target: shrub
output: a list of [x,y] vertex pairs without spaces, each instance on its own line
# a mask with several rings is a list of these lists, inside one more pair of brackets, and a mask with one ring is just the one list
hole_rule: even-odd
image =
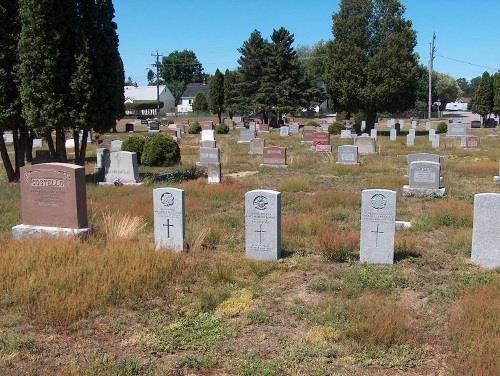
[[341,131],[343,128],[343,124],[339,121],[336,122],[332,124],[330,124],[328,129],[329,133],[333,135],[337,135],[341,133]]
[[141,156],[143,152],[145,140],[145,138],[140,136],[132,136],[128,138],[123,142],[121,150],[131,152],[135,152],[137,155],[137,159],[138,163],[141,159]]
[[198,134],[201,132],[202,128],[199,122],[194,122],[189,126],[188,131],[188,133],[191,134]]
[[364,112],[360,111],[359,111],[354,114],[354,118],[355,124],[361,124],[363,120],[366,120],[366,114]]
[[313,120],[308,120],[310,121],[307,121],[305,125],[307,126],[311,126],[318,127],[321,125],[319,123]]
[[444,122],[440,122],[437,127],[437,133],[446,133],[448,128],[448,125]]
[[229,133],[229,126],[223,123],[219,123],[221,124],[216,125],[215,130],[217,134],[225,134]]
[[168,166],[173,165],[179,162],[181,158],[179,145],[169,136],[162,134],[158,134],[147,139],[146,139],[141,160],[142,164],[149,166]]

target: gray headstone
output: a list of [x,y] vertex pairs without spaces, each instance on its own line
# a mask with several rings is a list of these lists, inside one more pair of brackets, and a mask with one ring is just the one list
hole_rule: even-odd
[[33,139],[33,148],[41,148],[43,145],[42,139]]
[[408,154],[407,157],[408,167],[412,162],[419,161],[428,161],[433,162],[440,163],[440,156],[436,154],[426,153],[416,153],[412,154]]
[[348,164],[358,164],[358,148],[357,146],[349,145],[343,145],[338,147],[338,158],[337,163]]
[[439,134],[435,134],[432,140],[432,147],[435,148],[439,148],[440,146],[440,136]]
[[210,148],[200,147],[200,154],[199,163],[202,164],[216,163],[220,163],[220,149],[218,148]]
[[205,129],[201,131],[201,141],[215,141],[214,130],[210,129]]
[[409,146],[414,146],[415,138],[415,136],[411,134],[408,134],[406,138],[406,145]]
[[111,152],[108,163],[105,166],[105,182],[108,183],[122,184],[131,183],[136,183],[139,177],[137,157],[135,152],[118,151],[120,152]]
[[432,129],[429,129],[429,140],[431,143],[433,139],[436,134],[436,130]]
[[111,143],[111,150],[112,152],[121,151],[122,146],[123,142],[124,141],[118,140],[112,140]]
[[250,122],[249,125],[249,131],[253,131],[255,133],[257,130],[257,124],[254,122]]
[[395,227],[396,213],[396,191],[380,189],[362,190],[361,225],[360,254],[360,261],[363,262],[377,264],[393,264],[394,254]]
[[252,130],[248,129],[243,129],[240,131],[240,135],[239,142],[242,143],[249,143],[250,141],[256,137],[256,132]]
[[367,135],[362,136],[358,137],[355,140],[355,144],[358,148],[358,153],[363,155],[376,153],[376,143],[374,139]]
[[415,129],[410,129],[409,131],[409,135],[412,135],[414,137],[416,136],[416,132]]
[[154,220],[154,229],[156,249],[170,249],[179,252],[184,249],[185,227],[184,198],[184,191],[176,188],[158,188],[153,190]]
[[108,149],[104,148],[97,148],[96,151],[96,169],[101,169],[105,167],[108,163],[110,155],[110,151]]
[[409,176],[410,188],[417,188],[436,189],[440,189],[440,164],[435,162],[423,161],[415,161],[410,164],[409,169]]
[[245,193],[245,245],[246,257],[254,259],[267,260],[276,260],[280,258],[281,254],[281,193],[270,190],[255,190]]
[[472,244],[471,261],[485,268],[495,268],[500,267],[500,194],[496,193],[483,193],[475,195],[474,204],[474,210],[473,231]]
[[449,124],[448,123],[447,137],[463,137],[467,135],[466,125],[463,123],[461,123],[454,122]]
[[289,136],[289,127],[287,126],[281,126],[280,129],[280,136]]
[[377,138],[377,129],[371,129],[370,132],[370,136],[374,139],[376,140]]
[[221,165],[220,163],[209,163],[208,166],[208,184],[217,184],[221,183],[222,180]]
[[256,155],[262,155],[265,145],[265,140],[263,139],[257,138],[250,140],[250,147],[249,154]]
[[352,136],[351,130],[341,130],[341,133],[340,138],[343,139],[350,139]]
[[396,129],[391,129],[390,132],[390,139],[391,141],[395,141],[397,138],[397,133]]
[[289,127],[289,133],[292,134],[298,134],[299,132],[299,125],[297,124],[290,124]]

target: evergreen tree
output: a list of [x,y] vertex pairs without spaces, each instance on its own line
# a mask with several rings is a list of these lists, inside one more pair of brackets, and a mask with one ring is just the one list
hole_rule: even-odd
[[261,85],[263,80],[263,74],[267,52],[269,47],[269,43],[263,39],[260,31],[254,30],[251,34],[248,40],[243,43],[242,47],[238,49],[241,55],[238,61],[239,65],[237,86],[238,96],[236,100],[243,113],[247,113],[260,110],[259,106],[256,104],[255,97],[260,90],[262,95]]
[[203,93],[199,92],[196,96],[194,100],[192,105],[193,111],[198,112],[196,113],[203,112],[204,112],[208,110],[208,102],[206,97]]
[[362,110],[367,116],[367,124],[370,129],[375,123],[377,112],[393,112],[406,110],[414,104],[418,71],[417,56],[414,52],[416,41],[416,35],[411,23],[403,17],[405,9],[398,0],[341,0],[340,11],[333,15],[333,30],[334,39],[329,46],[327,65],[327,85],[330,96],[337,111],[357,112]]
[[210,93],[211,109],[213,113],[218,115],[219,123],[222,123],[222,114],[224,110],[224,75],[217,69],[214,75],[211,79],[209,83]]
[[[24,135],[26,131],[21,115],[18,83],[14,71],[18,62],[16,51],[20,28],[18,13],[18,0],[4,0],[0,6],[0,113],[0,153],[6,173],[9,182],[19,179],[19,169],[24,163],[24,159],[22,151],[23,147],[19,143],[21,131]],[[13,132],[15,155],[14,159],[16,163],[14,168],[3,138],[3,133],[8,130]]]
[[224,75],[224,103],[225,109],[232,120],[234,113],[239,112],[240,107],[238,103],[237,77],[237,73],[235,71],[231,71],[227,69]]
[[[44,135],[54,158],[59,161],[66,162],[65,135],[65,130],[71,126],[70,116],[73,98],[69,84],[71,80],[74,66],[75,44],[76,4],[74,0],[19,0],[21,29],[18,47],[18,56],[19,60],[18,71],[20,82],[20,96],[22,104],[22,113],[28,127]],[[56,142],[54,147],[51,135],[53,129],[56,134]]]
[[492,112],[496,114],[496,115],[500,115],[500,72],[497,72],[493,77],[493,86],[494,96],[493,107]]
[[483,121],[483,125],[485,125],[487,120],[492,112],[493,110],[494,95],[492,78],[488,72],[484,72],[481,78],[481,80],[476,90],[474,97],[474,102],[472,107],[472,111],[476,113],[481,115]]

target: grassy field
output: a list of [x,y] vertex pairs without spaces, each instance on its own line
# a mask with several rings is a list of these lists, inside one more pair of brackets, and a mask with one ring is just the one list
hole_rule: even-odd
[[[260,168],[261,157],[248,155],[248,146],[237,144],[237,132],[217,137],[223,165],[224,184],[208,186],[205,178],[174,185],[186,191],[186,235],[189,252],[178,254],[154,251],[152,220],[152,189],[163,184],[134,187],[100,187],[89,183],[87,187],[89,218],[96,232],[84,241],[50,239],[16,242],[11,239],[10,227],[20,223],[19,186],[0,181],[0,374],[132,375],[500,375],[500,276],[498,271],[481,270],[469,263],[472,231],[472,208],[474,193],[500,191],[491,180],[498,172],[500,138],[489,137],[491,130],[473,131],[481,136],[481,152],[463,151],[455,141],[442,138],[440,153],[443,157],[442,173],[448,194],[444,199],[402,198],[401,191],[406,181],[406,153],[432,151],[426,136],[417,137],[415,146],[407,149],[404,136],[393,142],[380,136],[381,154],[362,158],[360,167],[337,166],[333,156],[314,153],[300,143],[299,135],[281,139],[275,132],[264,136],[267,145],[288,146],[289,169]],[[391,267],[359,265],[360,195],[364,188],[384,188],[398,190],[397,219],[413,222],[413,229],[396,231],[396,263]],[[277,262],[256,262],[244,258],[244,192],[260,187],[282,191],[282,241],[284,258]],[[187,136],[181,140],[182,167],[192,166],[198,158],[198,136]],[[334,137],[333,148],[348,141]],[[166,169],[144,169],[140,172],[158,172]],[[86,171],[93,172],[92,157]]]

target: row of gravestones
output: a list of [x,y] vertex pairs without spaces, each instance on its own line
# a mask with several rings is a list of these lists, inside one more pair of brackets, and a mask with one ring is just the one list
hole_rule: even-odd
[[[21,211],[23,224],[12,227],[13,236],[19,239],[43,235],[73,235],[80,236],[89,232],[86,198],[85,169],[76,165],[57,163],[50,163],[33,166],[24,166],[21,170]],[[362,190],[361,211],[360,262],[384,264],[393,264],[396,221],[396,191],[381,189]],[[247,257],[255,259],[274,260],[281,258],[281,193],[270,190],[255,190],[245,193],[245,249]],[[482,266],[491,268],[500,266],[500,231],[500,194],[492,193],[475,194],[472,248],[472,261]],[[158,188],[153,190],[155,244],[157,249],[170,249],[181,252],[184,248],[185,234],[185,216],[184,191],[174,188]]]

